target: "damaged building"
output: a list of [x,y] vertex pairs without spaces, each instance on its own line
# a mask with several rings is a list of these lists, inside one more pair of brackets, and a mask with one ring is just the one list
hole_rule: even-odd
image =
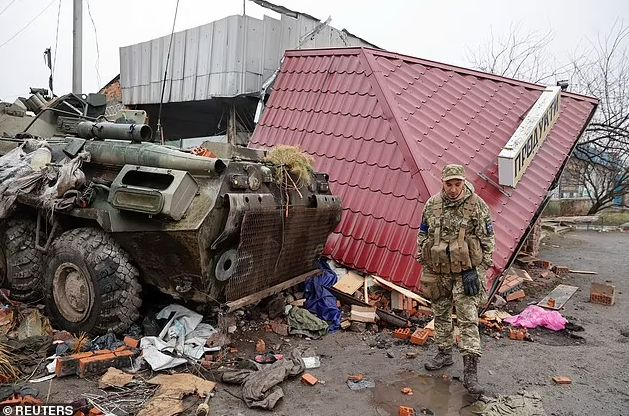
[[246,144],[255,126],[254,119],[259,100],[278,69],[285,50],[327,47],[376,46],[344,30],[339,30],[314,17],[263,1],[254,2],[281,15],[279,20],[266,16],[261,20],[245,15],[234,15],[194,28],[174,33],[165,80],[164,75],[169,49],[170,35],[126,47],[120,49],[121,74],[120,79],[123,102],[127,107],[147,111],[150,126],[155,132],[163,88],[162,124],[165,141],[183,138],[203,138],[192,142],[198,144],[212,136],[214,141],[225,141],[228,131],[234,138],[235,143]]
[[441,170],[445,164],[458,163],[465,166],[469,181],[491,208],[495,221],[496,245],[490,277],[496,277],[511,263],[543,208],[578,140],[596,109],[597,99],[552,89],[559,111],[553,114],[553,124],[545,124],[547,136],[525,146],[528,168],[520,163],[519,182],[510,186],[501,185],[498,159],[526,117],[546,93],[543,86],[408,56],[367,48],[288,50],[262,118],[253,135],[250,146],[266,148],[281,144],[298,146],[316,159],[316,168],[329,174],[333,193],[343,198],[343,220],[328,241],[325,253],[340,263],[367,273],[374,274],[410,288],[419,288],[421,266],[415,261],[416,239],[423,207],[428,198],[441,189]]

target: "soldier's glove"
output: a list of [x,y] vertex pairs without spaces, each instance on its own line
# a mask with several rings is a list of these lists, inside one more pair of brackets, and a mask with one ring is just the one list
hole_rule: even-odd
[[477,271],[475,268],[462,272],[462,278],[464,289],[464,294],[470,296],[474,296],[478,294],[480,289],[480,284]]

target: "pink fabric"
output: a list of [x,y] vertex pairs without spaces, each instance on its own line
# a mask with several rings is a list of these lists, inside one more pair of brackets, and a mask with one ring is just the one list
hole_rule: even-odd
[[531,329],[540,326],[556,331],[563,330],[568,322],[559,312],[551,310],[547,310],[535,305],[530,305],[519,314],[503,320],[506,322],[517,327],[523,327]]

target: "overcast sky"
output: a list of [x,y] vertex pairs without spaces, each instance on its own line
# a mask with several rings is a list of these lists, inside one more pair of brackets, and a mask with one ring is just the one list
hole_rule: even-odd
[[[615,23],[629,24],[629,0],[523,0],[519,1],[443,0],[393,0],[385,1],[363,0],[276,0],[271,2],[323,19],[332,16],[331,26],[348,31],[385,49],[423,58],[469,67],[469,53],[487,44],[491,32],[495,38],[505,37],[515,25],[524,33],[535,31],[541,33],[552,31],[553,39],[550,49],[558,62],[565,62],[573,51],[585,47],[599,36],[609,31]],[[0,100],[13,101],[18,95],[27,96],[29,86],[47,87],[48,73],[43,57],[44,48],[51,47],[54,55],[58,11],[59,23],[55,78],[55,93],[60,95],[71,90],[72,24],[72,0],[0,0]],[[170,33],[176,0],[84,0],[83,41],[83,92],[94,92],[119,73],[119,47],[152,39]],[[184,30],[235,14],[242,14],[243,0],[180,0],[176,30]],[[246,1],[247,15],[260,18],[264,13],[275,18],[279,15]],[[89,19],[88,2],[94,23]],[[96,43],[100,52],[97,65]]]

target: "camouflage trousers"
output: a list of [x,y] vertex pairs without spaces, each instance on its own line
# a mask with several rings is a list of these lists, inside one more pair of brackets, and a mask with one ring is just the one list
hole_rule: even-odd
[[480,338],[478,326],[478,309],[487,300],[485,272],[481,267],[477,269],[482,288],[476,296],[465,296],[461,273],[445,274],[436,274],[424,268],[422,283],[423,292],[432,301],[431,305],[435,320],[435,342],[439,348],[450,348],[455,344],[453,323],[452,319],[453,305],[456,310],[457,324],[460,331],[461,339],[460,348],[462,355],[470,355],[481,356]]

